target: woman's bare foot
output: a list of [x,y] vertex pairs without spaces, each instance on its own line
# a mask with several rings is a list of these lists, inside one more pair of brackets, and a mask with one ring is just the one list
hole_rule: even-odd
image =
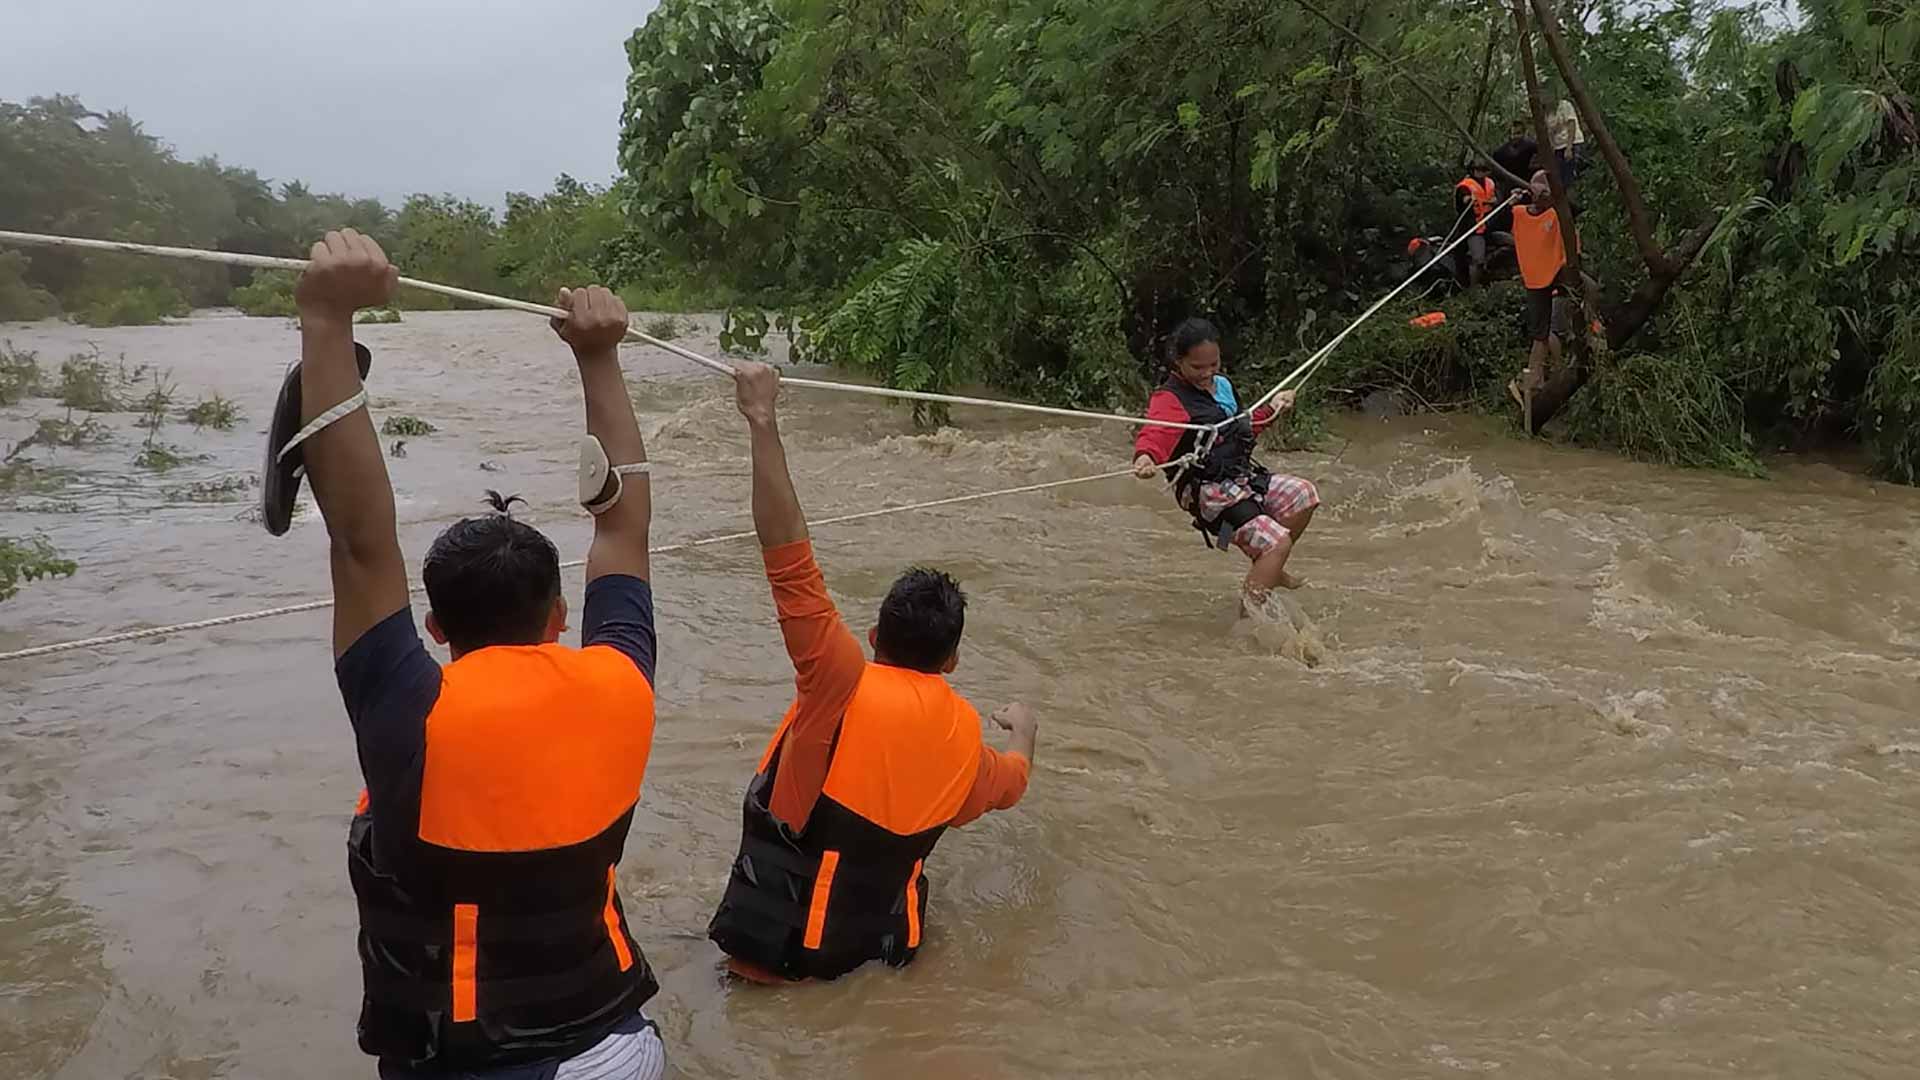
[[1275,583],[1281,588],[1292,590],[1297,590],[1305,584],[1305,580],[1286,571],[1282,571],[1279,580]]

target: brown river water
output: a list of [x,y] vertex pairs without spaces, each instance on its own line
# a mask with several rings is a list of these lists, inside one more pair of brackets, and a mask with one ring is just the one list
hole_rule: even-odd
[[[1352,420],[1319,452],[1267,458],[1318,480],[1326,501],[1293,566],[1310,580],[1277,622],[1235,618],[1242,559],[1209,552],[1156,486],[1125,479],[817,530],[828,582],[856,629],[909,562],[956,572],[973,598],[957,684],[984,708],[1025,699],[1042,717],[1038,765],[1025,803],[948,836],[934,860],[928,942],[913,967],[776,990],[729,985],[703,932],[736,844],[739,795],[792,685],[751,541],[657,558],[661,645],[658,739],[621,875],[630,918],[664,986],[651,1006],[682,1077],[1588,1077],[1890,1077],[1920,1073],[1920,495],[1830,464],[1784,460],[1763,482],[1666,469],[1514,439],[1483,419]],[[352,1040],[359,986],[343,842],[360,779],[331,674],[324,612],[0,666],[0,1076],[371,1077]],[[0,533],[43,532],[82,565],[74,579],[31,585],[0,607],[0,649],[279,605],[326,592],[325,531],[310,509],[276,541],[236,502],[195,501],[189,485],[254,472],[274,387],[298,340],[285,321],[204,315],[177,326],[97,331],[51,323],[3,330],[51,366],[84,344],[171,369],[184,401],[214,390],[243,402],[247,420],[227,434],[172,424],[158,437],[206,457],[158,479],[129,467],[140,437],[123,413],[107,446],[30,455],[67,471],[60,491],[0,496]],[[568,559],[585,553],[572,472],[581,408],[570,358],[537,318],[494,312],[421,314],[359,334],[375,350],[375,417],[414,413],[440,426],[391,462],[409,556],[492,487],[523,494]],[[900,407],[792,389],[783,422],[802,499],[814,517],[1124,467],[1127,431],[962,410],[953,430],[917,437]],[[656,543],[748,528],[746,442],[727,385],[654,351],[625,354],[656,470]],[[60,409],[43,399],[0,411],[0,446]],[[711,351],[712,320],[684,341]]]

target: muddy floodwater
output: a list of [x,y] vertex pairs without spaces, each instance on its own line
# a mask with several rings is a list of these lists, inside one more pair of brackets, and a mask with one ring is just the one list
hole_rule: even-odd
[[[1785,460],[1762,482],[1660,468],[1513,439],[1483,419],[1415,417],[1342,422],[1323,451],[1267,459],[1318,480],[1326,502],[1293,564],[1309,581],[1277,622],[1236,620],[1241,558],[1209,552],[1157,486],[1124,479],[816,530],[828,584],[861,631],[896,572],[916,562],[952,570],[972,597],[957,685],[984,708],[1024,699],[1043,721],[1032,789],[1022,806],[948,835],[934,860],[927,943],[909,971],[868,968],[832,984],[770,990],[730,986],[703,934],[737,841],[739,794],[793,687],[751,541],[657,557],[660,641],[658,738],[620,877],[630,919],[663,984],[650,1010],[681,1077],[1013,1078],[1018,1077],[1908,1077],[1920,1075],[1920,495],[1831,464]],[[371,1077],[353,1042],[359,987],[343,841],[361,780],[331,672],[326,614],[310,613],[0,666],[0,1074],[9,1077]],[[241,402],[246,419],[224,434],[171,420],[156,436],[191,459],[162,477],[131,466],[144,438],[131,414],[105,414],[106,444],[20,454],[41,464],[35,490],[0,493],[0,534],[45,533],[81,570],[0,604],[0,650],[292,603],[327,591],[324,527],[308,506],[281,540],[249,514],[270,397],[298,339],[286,321],[205,315],[173,326],[98,331],[52,323],[0,328],[50,369],[83,347],[170,370],[182,405],[214,391]],[[581,407],[570,357],[538,319],[510,313],[440,313],[359,331],[374,351],[373,414],[430,420],[390,461],[409,559],[490,488],[521,494],[568,559],[583,556],[588,523],[572,499]],[[1122,468],[1128,432],[963,409],[950,430],[916,436],[904,410],[873,400],[788,390],[783,425],[800,494],[813,517]],[[661,352],[623,354],[655,465],[656,543],[749,528],[746,441],[726,385]],[[0,448],[64,410],[42,398],[0,410]],[[712,351],[713,319],[682,340]]]

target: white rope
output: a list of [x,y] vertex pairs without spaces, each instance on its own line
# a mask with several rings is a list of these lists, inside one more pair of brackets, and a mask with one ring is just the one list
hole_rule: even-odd
[[[1223,427],[1267,405],[1284,390],[1299,387],[1353,331],[1435,266],[1451,252],[1475,233],[1469,229],[1445,245],[1428,263],[1370,307],[1332,339],[1304,361],[1264,395],[1240,413],[1217,425]],[[1517,200],[1522,192],[1517,190],[1489,213],[1489,218]]]
[[[261,610],[49,644],[0,653],[0,663],[29,659],[83,649],[95,649],[139,640],[213,628],[333,607],[333,598],[322,598]],[[904,513],[973,502],[1006,495],[1025,494],[1133,474],[1132,467],[1089,476],[1026,485],[835,516],[811,523],[812,527],[824,527]],[[749,530],[649,548],[649,555],[665,554],[756,537],[756,532]],[[1191,454],[1156,467],[1162,471],[1184,465],[1191,459]],[[560,564],[563,570],[585,566],[585,560],[571,560]],[[410,585],[409,594],[423,592],[424,584]]]
[[[1200,431],[1208,426],[1112,413],[1085,411],[992,399],[906,390],[797,377],[782,377],[784,385],[856,395],[1004,409],[1051,416]],[[309,266],[306,260],[0,230],[0,241],[31,246],[64,247],[148,255],[244,267],[299,271]],[[562,309],[401,276],[398,284],[485,305],[564,319],[568,313]],[[627,337],[671,353],[720,374],[733,375],[733,366],[628,326]]]
[[367,404],[368,396],[364,388],[317,416],[293,436],[281,449],[275,457],[276,463],[283,462],[292,451],[313,436]]

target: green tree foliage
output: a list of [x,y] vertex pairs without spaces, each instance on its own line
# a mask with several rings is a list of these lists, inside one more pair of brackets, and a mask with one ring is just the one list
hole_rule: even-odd
[[[1327,3],[1327,21],[1286,0],[665,0],[634,36],[620,154],[631,218],[650,249],[673,252],[684,270],[748,293],[782,293],[815,357],[858,365],[901,387],[942,387],[976,379],[1057,401],[1139,405],[1159,334],[1186,314],[1209,314],[1229,330],[1229,361],[1258,376],[1283,370],[1404,273],[1407,237],[1446,233],[1466,148],[1416,87],[1442,100],[1489,149],[1525,109],[1508,12],[1460,3]],[[1705,257],[1627,352],[1600,360],[1587,403],[1567,416],[1569,434],[1660,460],[1749,471],[1753,446],[1868,435],[1882,469],[1909,478],[1920,465],[1901,418],[1920,414],[1897,316],[1915,297],[1920,190],[1913,103],[1920,6],[1803,0],[1793,21],[1717,0],[1596,1],[1560,17],[1569,49],[1642,189],[1659,244],[1720,217],[1725,223]],[[1525,351],[1516,310],[1492,311],[1481,293],[1388,308],[1378,333],[1357,336],[1326,370],[1355,392],[1387,386],[1505,409],[1503,388]],[[1587,266],[1617,303],[1646,275],[1612,176],[1596,157],[1576,187]],[[1423,334],[1405,329],[1406,316],[1438,305],[1450,311],[1449,328]]]

